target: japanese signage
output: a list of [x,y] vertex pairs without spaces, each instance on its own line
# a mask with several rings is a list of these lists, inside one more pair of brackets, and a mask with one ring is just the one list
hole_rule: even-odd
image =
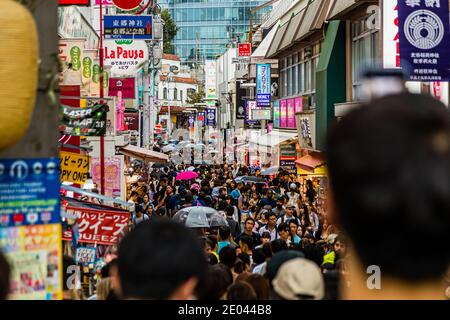
[[113,77],[118,76],[132,76],[136,74],[140,66],[148,60],[148,48],[145,41],[139,40],[140,41],[132,40],[120,41],[108,40],[104,42],[104,60],[105,66],[111,66],[111,73]]
[[[121,189],[122,174],[124,165],[123,164],[123,156],[114,156],[105,158],[105,195],[111,197],[117,197],[113,194],[120,193]],[[101,163],[99,158],[92,158],[91,163],[91,171],[93,180],[97,185],[101,185]]]
[[127,130],[134,131],[139,131],[139,112],[137,111],[133,111],[135,112],[124,112],[124,119]]
[[287,100],[281,100],[280,103],[280,128],[286,128],[287,126]]
[[60,164],[61,168],[60,173],[60,178],[61,182],[66,181],[75,183],[80,184],[84,184],[88,178],[89,172],[89,157],[67,152],[60,152]]
[[206,81],[206,89],[205,87],[206,93],[206,98],[209,99],[217,99],[216,86],[216,61],[211,60],[207,60],[205,63]]
[[75,262],[78,266],[78,264],[82,264],[84,266],[94,265],[96,260],[96,248],[82,247],[78,247],[76,248],[75,257]]
[[216,116],[217,118],[217,110],[215,109],[210,108],[206,109],[206,126],[216,126],[216,120],[217,122]]
[[256,82],[257,104],[258,107],[270,106],[271,98],[271,64],[257,64],[256,69]]
[[299,147],[303,149],[314,150],[315,120],[315,111],[305,111],[298,115],[297,116],[297,128],[299,139]]
[[10,298],[14,300],[58,300],[62,299],[62,255],[61,224],[50,224],[48,225],[41,225],[27,226],[4,228],[0,228],[0,246],[11,266],[12,270],[10,286]]
[[95,0],[95,5],[101,5],[99,4],[108,5],[114,5],[113,0]]
[[109,81],[109,96],[113,96],[117,97],[118,96],[118,92],[121,91],[122,95],[122,99],[134,99],[135,97],[135,78],[110,78]]
[[398,17],[398,6],[397,1],[383,1],[383,29],[382,27],[383,35],[383,68],[400,68],[400,53],[399,40]]
[[292,174],[296,174],[297,173],[297,169],[295,161],[296,161],[296,158],[294,157],[289,158],[285,157],[280,157],[280,168],[283,170],[287,171]]
[[[108,245],[113,245],[117,244],[127,231],[128,229],[130,217],[130,213],[126,212],[119,212],[100,210],[81,208],[74,208],[69,206],[65,209],[68,213],[72,212],[77,215],[79,243],[92,243]],[[72,237],[72,234],[70,230],[65,230],[63,234],[63,240],[71,241]]]
[[256,129],[261,128],[261,122],[258,120],[253,120],[252,117],[252,110],[258,109],[257,108],[257,106],[256,101],[246,101],[246,107],[245,120],[244,124],[245,128],[250,129]]
[[32,159],[0,160],[0,227],[56,223],[60,222],[59,189],[60,188],[58,159],[49,159]]
[[238,47],[238,56],[241,57],[250,57],[251,55],[252,48],[251,43],[246,43],[244,44],[239,44]]
[[148,15],[119,15],[117,16],[104,16],[104,33],[105,39],[123,39],[138,40],[136,39],[145,40],[152,40],[152,16]]
[[107,105],[97,104],[92,107],[82,108],[74,108],[62,105],[61,106],[62,122],[61,120],[60,130],[64,132],[65,135],[82,136],[101,136],[106,134],[106,129]]
[[93,67],[94,61],[97,57],[97,51],[95,50],[84,50],[83,54],[82,67],[82,81],[81,92],[82,96],[90,96],[91,94],[91,87],[93,72]]
[[399,28],[401,67],[408,72],[410,81],[434,82],[435,81],[450,81],[450,35],[449,4],[447,0],[398,0],[399,20]]

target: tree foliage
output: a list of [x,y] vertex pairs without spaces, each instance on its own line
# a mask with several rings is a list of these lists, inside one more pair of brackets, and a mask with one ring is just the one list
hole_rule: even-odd
[[202,103],[205,96],[205,94],[204,90],[200,89],[199,91],[195,91],[188,94],[188,99],[185,101],[189,104],[193,105],[197,103]]
[[163,47],[164,53],[173,54],[174,52],[174,48],[173,43],[172,43],[177,34],[179,30],[168,9],[164,9],[161,13],[161,18],[164,22],[163,35],[164,39],[163,43]]

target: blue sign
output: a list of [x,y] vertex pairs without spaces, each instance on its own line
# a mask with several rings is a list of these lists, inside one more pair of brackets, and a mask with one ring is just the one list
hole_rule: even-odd
[[449,4],[447,0],[398,0],[399,24],[399,31],[401,66],[409,75],[409,80],[426,82],[445,81],[450,81],[450,35]]
[[257,107],[265,107],[270,106],[271,94],[271,64],[257,64],[256,69],[256,85]]
[[7,227],[42,224],[52,224],[61,223],[60,214],[60,182],[59,159],[15,159],[0,160],[0,227]]
[[216,109],[213,109],[210,108],[206,109],[206,126],[216,126]]
[[148,15],[141,15],[137,16],[133,15],[120,15],[116,16],[104,16],[104,39],[131,39],[152,40],[152,35],[153,25],[152,16]]

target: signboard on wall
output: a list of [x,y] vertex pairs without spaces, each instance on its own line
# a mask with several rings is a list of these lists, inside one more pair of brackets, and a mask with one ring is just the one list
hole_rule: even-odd
[[126,40],[124,39],[133,40],[152,40],[153,21],[151,15],[116,15],[114,16],[104,16],[104,35],[105,39],[113,39],[120,40],[118,39]]
[[408,73],[410,81],[432,82],[439,81],[450,81],[450,58],[447,56],[450,51],[450,30],[449,7],[448,1],[435,0],[429,1],[405,1],[398,1],[400,50],[401,60],[401,67]]
[[60,178],[61,182],[67,181],[79,184],[84,184],[88,178],[89,172],[89,157],[78,154],[67,152],[60,151],[60,163],[61,169]]
[[111,76],[132,76],[136,75],[139,69],[148,59],[148,48],[145,41],[139,40],[117,41],[111,40],[106,40],[104,43],[104,60],[105,66],[111,67]]
[[252,47],[251,43],[243,43],[239,44],[238,45],[238,56],[241,57],[251,57]]
[[270,106],[271,98],[271,64],[257,64],[256,69],[256,85],[257,107],[265,107]]
[[135,78],[110,78],[109,81],[109,96],[112,96],[117,97],[120,90],[122,97],[122,99],[135,99]]

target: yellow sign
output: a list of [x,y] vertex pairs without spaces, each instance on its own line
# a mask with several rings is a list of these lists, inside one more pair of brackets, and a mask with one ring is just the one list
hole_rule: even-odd
[[80,184],[84,184],[88,178],[89,172],[89,157],[77,154],[65,152],[60,152],[60,163],[61,167],[60,180]]

